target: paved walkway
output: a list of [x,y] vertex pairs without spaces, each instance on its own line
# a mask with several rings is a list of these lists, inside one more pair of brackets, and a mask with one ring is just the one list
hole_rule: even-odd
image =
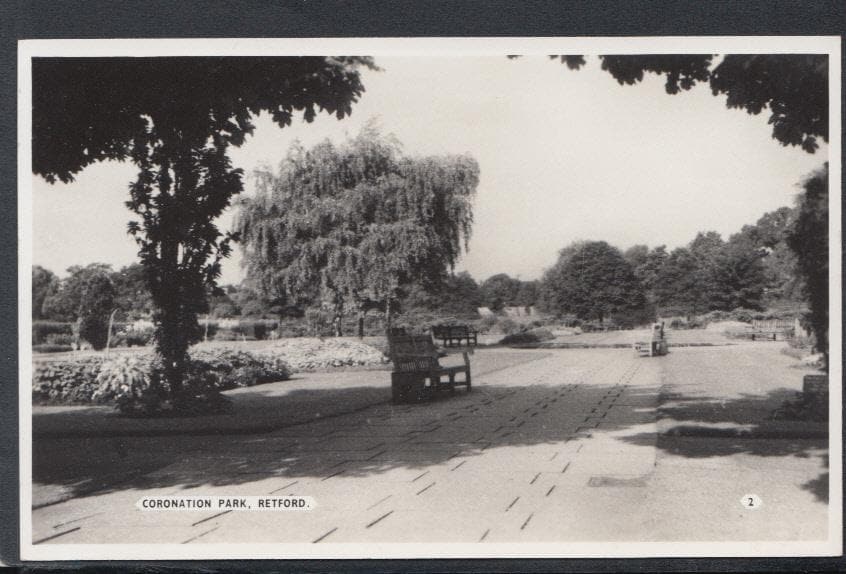
[[[710,349],[680,349],[663,358],[637,358],[628,350],[573,350],[539,353],[537,360],[476,376],[472,393],[457,392],[428,403],[396,407],[383,402],[351,412],[262,434],[135,440],[131,450],[155,451],[147,465],[139,458],[136,471],[51,499],[48,492],[62,480],[48,480],[35,486],[44,505],[33,511],[33,540],[54,543],[180,542],[195,544],[246,542],[459,542],[709,540],[778,540],[826,538],[826,440],[795,428],[790,438],[715,436],[708,430],[715,425],[755,431],[769,405],[801,387],[801,374],[773,348],[745,346]],[[309,495],[319,506],[310,512],[141,512],[133,506],[142,495]],[[732,395],[711,376],[715,359],[723,362],[722,377],[748,387]],[[739,502],[746,493],[756,493],[765,503],[757,513],[744,510]],[[671,432],[680,426],[689,429],[680,436]],[[744,408],[733,408],[736,401],[746,401]]]

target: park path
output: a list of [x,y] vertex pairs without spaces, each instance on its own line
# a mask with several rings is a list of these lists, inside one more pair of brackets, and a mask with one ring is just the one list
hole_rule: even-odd
[[[424,404],[398,406],[382,403],[348,414],[267,433],[232,437],[197,437],[173,462],[120,485],[33,510],[33,540],[48,543],[169,543],[208,544],[242,542],[499,542],[649,540],[731,540],[740,533],[756,539],[825,537],[824,504],[796,486],[818,474],[821,462],[800,448],[769,451],[765,471],[790,478],[776,489],[768,488],[767,475],[760,470],[761,452],[741,448],[702,455],[679,448],[678,439],[659,435],[659,403],[695,381],[695,364],[710,365],[714,357],[693,349],[657,359],[636,358],[630,350],[599,349],[546,352],[539,359],[477,377],[471,393],[458,392]],[[141,512],[133,506],[140,497],[171,495],[308,495],[318,504],[310,512]],[[748,484],[769,501],[775,491],[782,504],[769,504],[759,513],[744,512],[738,503]],[[795,519],[787,529],[777,523],[793,514]],[[752,371],[761,356],[742,364]],[[473,360],[484,360],[482,351]]]

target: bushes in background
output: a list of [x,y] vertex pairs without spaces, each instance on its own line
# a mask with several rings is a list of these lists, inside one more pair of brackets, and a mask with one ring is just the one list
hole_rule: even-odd
[[43,321],[32,321],[32,344],[37,345],[52,342],[47,339],[51,335],[66,335],[73,338],[73,324],[69,322]]
[[40,353],[47,353],[68,352],[73,351],[74,347],[70,345],[58,344],[44,343],[46,344],[34,345],[32,347],[33,352]]
[[550,330],[540,327],[542,328],[536,328],[526,331],[509,334],[504,337],[500,342],[500,344],[507,345],[528,344],[539,343],[545,341],[554,339],[555,335]]

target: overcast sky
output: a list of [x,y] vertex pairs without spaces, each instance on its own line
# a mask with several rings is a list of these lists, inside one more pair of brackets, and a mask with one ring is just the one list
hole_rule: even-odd
[[[591,57],[580,72],[538,56],[511,60],[499,57],[377,58],[381,72],[365,72],[362,79],[367,91],[346,120],[322,115],[310,125],[296,120],[291,128],[280,129],[265,116],[256,119],[256,133],[239,149],[231,149],[231,157],[247,174],[260,165],[275,166],[295,138],[309,146],[327,137],[338,143],[375,116],[385,133],[395,133],[409,155],[469,153],[479,161],[481,176],[474,207],[475,223],[469,248],[456,269],[469,271],[478,281],[499,272],[532,280],[554,263],[558,250],[575,240],[605,240],[623,249],[635,244],[679,246],[688,243],[699,230],[715,230],[726,236],[757,220],[763,213],[793,202],[799,180],[827,160],[827,146],[812,154],[781,146],[772,138],[766,112],[758,117],[725,108],[725,97],[713,97],[706,85],[671,97],[664,92],[663,81],[653,75],[637,86],[621,86]],[[69,265],[107,262],[116,268],[136,261],[136,246],[124,231],[132,215],[124,205],[135,170],[131,164],[107,163],[87,167],[72,185],[52,184],[33,178],[33,262],[61,274]],[[239,250],[224,265],[222,283],[239,283],[242,277]],[[231,213],[220,220],[225,229],[231,224]],[[247,177],[246,194],[254,187]]]

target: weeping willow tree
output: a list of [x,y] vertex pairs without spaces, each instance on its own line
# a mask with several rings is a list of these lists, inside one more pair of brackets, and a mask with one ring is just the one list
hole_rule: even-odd
[[477,161],[465,155],[418,158],[404,157],[399,142],[368,125],[357,137],[338,146],[327,141],[307,150],[297,143],[291,147],[276,174],[266,169],[257,174],[257,194],[241,201],[235,228],[241,238],[248,281],[267,296],[286,299],[287,303],[302,306],[319,304],[332,310],[336,334],[340,336],[343,317],[351,310],[362,315],[369,308],[383,308],[389,327],[400,289],[413,281],[425,284],[440,280],[454,265],[470,237],[472,222],[472,200],[478,183],[479,171]]

